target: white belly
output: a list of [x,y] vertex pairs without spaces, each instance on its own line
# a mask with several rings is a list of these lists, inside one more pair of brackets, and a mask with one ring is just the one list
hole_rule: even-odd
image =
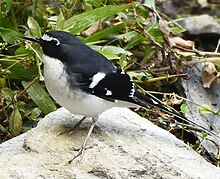
[[127,102],[118,101],[117,103],[104,100],[101,98],[97,97],[93,95],[89,95],[82,92],[80,90],[76,91],[72,91],[69,87],[68,83],[67,82],[67,75],[64,71],[63,68],[64,70],[63,64],[59,61],[44,55],[43,57],[44,67],[44,78],[47,89],[50,94],[57,103],[64,107],[72,113],[75,114],[79,114],[88,117],[92,117],[97,116],[103,112],[113,107],[121,107],[134,106]]

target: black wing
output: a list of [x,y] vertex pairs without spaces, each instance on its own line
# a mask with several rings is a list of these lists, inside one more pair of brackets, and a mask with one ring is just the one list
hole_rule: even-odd
[[59,58],[63,63],[66,67],[67,73],[80,73],[85,75],[85,77],[90,77],[94,76],[97,72],[111,73],[111,72],[116,70],[116,67],[105,57],[99,53],[95,51],[88,46],[82,43],[77,43],[73,46],[71,46],[66,44],[62,44],[62,50],[60,54],[61,55]]
[[133,96],[135,91],[133,82],[129,75],[128,75],[123,71],[122,70],[117,68],[116,71],[106,74],[104,78],[99,81],[93,88],[90,88],[92,94],[93,94],[101,98],[111,101],[119,100],[131,102],[135,103],[134,102]]
[[78,87],[85,91],[90,92],[91,92],[91,89],[89,89],[89,86],[92,81],[93,76],[98,73],[102,73],[107,74],[117,71],[117,68],[105,57],[99,53],[95,51],[83,43],[76,43],[72,42],[71,46],[67,44],[62,44],[62,50],[60,53],[59,59],[62,61],[66,70],[65,70],[68,76],[67,76],[70,83],[73,88]]

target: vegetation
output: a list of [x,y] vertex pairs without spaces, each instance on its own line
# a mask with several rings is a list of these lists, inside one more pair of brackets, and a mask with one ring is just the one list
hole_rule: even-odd
[[[163,14],[156,11],[154,0],[149,0],[142,4],[128,1],[123,1],[124,3],[114,0],[54,1],[45,0],[33,1],[27,0],[23,1],[17,0],[3,0],[0,4],[0,91],[1,102],[0,104],[0,141],[4,141],[21,133],[26,131],[30,128],[35,125],[37,120],[57,108],[57,104],[52,100],[46,91],[43,80],[42,71],[42,63],[40,58],[42,54],[41,49],[36,43],[26,42],[22,39],[23,34],[39,37],[48,30],[54,29],[67,31],[75,35],[94,49],[101,53],[114,63],[119,66],[132,76],[138,88],[144,92],[151,90],[163,92],[171,92],[166,87],[168,83],[172,83],[180,77],[188,77],[183,68],[190,63],[186,60],[189,60],[198,53],[194,51],[192,45],[182,47],[177,43],[176,34],[186,31],[175,22],[171,20]],[[180,105],[183,99],[174,94],[168,94],[166,100],[167,104],[171,105]],[[173,118],[166,116],[157,123],[165,128],[169,128],[169,124]],[[138,111],[141,115],[149,117],[150,111],[146,110]],[[180,109],[185,114],[188,110],[187,105],[182,105]],[[212,112],[210,109],[203,107],[203,111],[208,110]],[[162,112],[153,111],[163,116]],[[154,122],[156,117],[151,117]],[[186,49],[192,49],[190,53]]]

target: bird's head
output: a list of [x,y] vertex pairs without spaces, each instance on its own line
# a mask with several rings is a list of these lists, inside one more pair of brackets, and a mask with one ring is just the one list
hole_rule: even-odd
[[82,43],[73,35],[69,33],[63,31],[59,31],[55,30],[54,31],[50,31],[45,33],[42,37],[38,37],[24,36],[23,38],[31,41],[36,42],[41,45],[42,48],[45,55],[52,57],[57,57],[61,55],[63,46],[67,45],[72,46],[76,45],[78,43]]

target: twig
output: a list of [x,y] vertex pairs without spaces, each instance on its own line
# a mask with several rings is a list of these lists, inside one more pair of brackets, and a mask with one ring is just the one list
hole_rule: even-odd
[[14,102],[17,102],[17,99],[25,93],[27,89],[31,87],[32,84],[33,86],[33,83],[40,77],[38,76],[34,78],[28,85],[25,89],[24,89],[18,94],[14,96]]
[[32,52],[33,50],[39,60],[37,60],[37,64],[39,75],[40,82],[41,80],[42,82],[44,78],[41,71],[40,66],[39,59],[42,63],[42,59],[38,53],[30,44],[26,43],[30,48],[31,48]]
[[162,76],[154,78],[149,79],[147,80],[141,81],[137,80],[133,80],[134,82],[138,84],[149,83],[153,83],[154,82],[163,80],[177,77],[187,76],[187,74],[179,74],[175,75],[170,75]]
[[[217,112],[211,110],[208,108],[202,105],[196,103],[188,99],[178,95],[179,94],[175,94],[176,96],[182,100],[186,101],[195,105],[208,111],[215,115],[216,115],[220,116],[219,111],[215,111]],[[153,91],[146,91],[145,89],[146,92],[154,94],[169,95],[173,95],[170,93],[157,92]]]

